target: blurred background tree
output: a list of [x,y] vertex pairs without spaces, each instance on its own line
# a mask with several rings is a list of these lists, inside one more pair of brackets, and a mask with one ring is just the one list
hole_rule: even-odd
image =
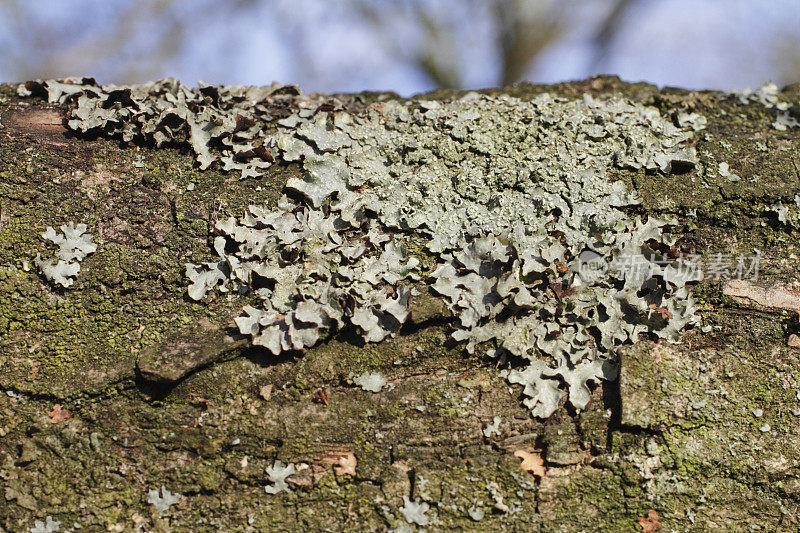
[[43,0],[0,0],[0,79],[11,81],[82,74],[95,75],[102,82],[126,83],[171,76],[190,82],[266,84],[272,81],[294,82],[311,91],[395,90],[404,95],[437,87],[476,88],[526,80],[546,83],[601,73],[613,73],[632,81],[642,79],[663,85],[724,89],[758,85],[769,78],[781,85],[800,80],[800,3],[795,0],[509,0]]

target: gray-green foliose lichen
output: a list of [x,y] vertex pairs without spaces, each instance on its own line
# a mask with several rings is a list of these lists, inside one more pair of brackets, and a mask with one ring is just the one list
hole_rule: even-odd
[[287,465],[280,461],[276,461],[272,466],[266,468],[266,472],[271,485],[265,486],[265,492],[269,494],[277,494],[281,492],[292,492],[288,485],[286,479],[296,472],[295,465],[291,463]]
[[91,235],[86,234],[87,227],[84,223],[75,224],[71,222],[60,227],[62,234],[58,234],[52,227],[48,227],[45,232],[41,235],[43,239],[51,241],[59,247],[54,260],[43,260],[40,253],[35,256],[34,263],[47,280],[67,287],[71,286],[80,270],[80,263],[87,255],[96,252],[97,245],[91,241]]
[[[346,112],[280,88],[189,88],[172,81],[129,87],[100,87],[88,78],[69,82],[30,82],[21,92],[47,92],[51,101],[75,103],[68,125],[74,130],[114,133],[128,140],[140,135],[159,144],[172,140],[184,141],[194,150],[202,169],[219,160],[225,169],[240,168],[243,177],[255,176],[275,159],[301,164],[304,176],[290,179],[276,210],[251,205],[246,215],[217,222],[214,246],[220,261],[187,267],[190,296],[199,301],[209,289],[254,291],[260,303],[235,320],[241,332],[275,353],[312,346],[329,332],[351,325],[372,343],[397,333],[412,311],[413,297],[408,280],[427,278],[459,320],[452,335],[471,351],[479,344],[493,344],[492,354],[526,362],[506,373],[510,382],[523,384],[527,407],[538,417],[550,417],[565,397],[577,409],[585,409],[590,399],[589,383],[616,377],[614,352],[646,331],[672,341],[686,325],[697,321],[687,283],[699,280],[699,273],[665,254],[675,240],[668,233],[669,221],[635,218],[626,208],[640,203],[636,194],[608,176],[615,169],[642,169],[653,174],[689,170],[698,162],[689,141],[706,123],[697,113],[679,117],[677,126],[654,109],[622,98],[567,100],[544,94],[529,101],[471,93],[456,100],[376,103],[357,113]],[[425,265],[407,252],[409,240],[422,241],[437,264]],[[275,121],[269,109],[290,94],[295,111]]]
[[789,114],[788,110],[790,107],[789,103],[779,100],[779,88],[773,82],[767,82],[754,91],[750,89],[728,91],[728,95],[733,98],[737,98],[742,104],[754,103],[758,103],[767,108],[775,108],[778,112],[772,124],[773,128],[779,131],[786,131],[788,128],[799,127],[800,123],[797,118]]
[[181,494],[174,494],[172,493],[162,485],[160,489],[153,489],[148,492],[147,501],[152,504],[158,513],[160,514],[168,511],[171,506],[179,502],[182,496]]

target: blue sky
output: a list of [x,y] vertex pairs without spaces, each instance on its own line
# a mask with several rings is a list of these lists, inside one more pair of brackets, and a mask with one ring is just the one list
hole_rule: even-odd
[[[19,1],[28,33],[22,35],[13,18],[0,10],[0,47],[6,52],[0,59],[0,80],[16,81],[20,76],[45,77],[79,74],[94,74],[103,82],[130,82],[169,76],[188,82],[267,84],[273,81],[299,84],[306,92],[321,91],[394,90],[404,95],[432,89],[435,85],[406,58],[419,39],[419,28],[400,17],[380,29],[370,25],[348,10],[346,0],[278,0],[258,2],[238,10],[227,7],[235,0],[175,0],[170,7],[171,18],[142,15],[142,19],[123,27],[132,34],[126,46],[115,50],[108,33],[117,14],[129,8],[136,15],[138,6],[159,4],[154,0],[59,0]],[[566,9],[565,31],[525,74],[527,80],[544,83],[583,78],[601,72],[619,74],[623,79],[694,88],[730,89],[758,86],[769,78],[781,83],[795,81],[781,58],[791,49],[796,66],[800,59],[800,0],[638,0],[625,19],[605,61],[598,67],[592,64],[593,50],[591,39],[607,4],[602,0],[561,0]],[[456,21],[465,87],[478,88],[496,84],[498,69],[491,31],[485,20],[472,18],[459,0],[437,0],[443,17]],[[150,42],[171,33],[176,20],[182,22],[186,30],[177,53],[166,61],[154,61]],[[105,35],[104,45],[91,48],[91,44]]]

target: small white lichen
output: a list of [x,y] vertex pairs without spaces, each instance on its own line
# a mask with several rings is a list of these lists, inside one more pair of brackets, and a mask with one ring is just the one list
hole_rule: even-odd
[[800,126],[800,122],[786,111],[791,107],[789,103],[779,99],[780,89],[773,83],[769,81],[754,91],[750,89],[727,91],[729,96],[737,98],[743,104],[758,103],[767,108],[774,108],[780,112],[776,117],[772,124],[773,128],[779,131],[785,131],[789,128]]
[[800,122],[793,116],[789,115],[788,111],[777,116],[776,120],[772,124],[773,128],[779,131],[785,131],[789,128],[792,128],[800,126]]
[[778,86],[770,81],[768,81],[754,91],[749,88],[742,90],[732,90],[727,92],[728,95],[737,98],[743,104],[747,104],[752,102],[759,103],[765,107],[769,108],[776,107],[780,110],[786,110],[786,102],[780,102],[778,96],[780,92]]
[[497,482],[492,481],[492,482],[487,483],[486,488],[490,493],[494,501],[493,507],[498,510],[504,513],[508,513],[510,509],[508,505],[504,503],[504,497],[500,487]]
[[272,485],[265,486],[265,491],[270,494],[277,494],[281,492],[292,492],[286,480],[290,476],[296,472],[295,464],[291,463],[287,465],[280,461],[277,461],[265,470]]
[[697,113],[690,113],[682,110],[678,115],[677,119],[679,127],[691,127],[695,131],[699,131],[706,128],[707,123],[707,118]]
[[65,287],[71,286],[80,270],[80,263],[87,255],[96,251],[97,245],[91,241],[91,235],[85,234],[87,227],[84,223],[75,224],[71,222],[60,227],[64,234],[58,234],[52,227],[48,227],[45,232],[41,235],[43,239],[48,240],[60,247],[54,260],[43,260],[40,254],[36,255],[34,262],[48,281],[58,283]]
[[766,209],[777,214],[778,221],[782,223],[787,223],[790,212],[789,208],[781,203],[778,203]]
[[404,506],[400,508],[400,512],[408,523],[413,523],[421,526],[425,526],[429,524],[429,518],[426,514],[430,507],[427,503],[423,502],[412,501],[408,497],[403,496]]
[[485,513],[482,509],[478,508],[471,508],[468,512],[469,517],[473,520],[477,522],[481,521],[484,517]]
[[718,166],[718,171],[720,176],[724,177],[733,182],[738,181],[741,179],[739,176],[730,172],[729,164],[726,162],[720,162]]
[[355,384],[360,386],[363,390],[376,393],[381,391],[387,384],[386,379],[380,374],[376,372],[365,372],[353,379]]
[[496,435],[500,435],[499,427],[502,420],[500,417],[494,417],[492,423],[489,423],[484,427],[483,432],[484,436],[488,438]]
[[47,515],[45,521],[36,520],[34,526],[29,529],[30,533],[56,533],[60,531],[60,522],[55,520],[51,516]]
[[181,499],[182,495],[178,493],[173,494],[169,490],[162,486],[160,490],[160,495],[158,489],[153,489],[148,492],[147,501],[154,506],[159,514],[168,511],[171,506],[177,503]]

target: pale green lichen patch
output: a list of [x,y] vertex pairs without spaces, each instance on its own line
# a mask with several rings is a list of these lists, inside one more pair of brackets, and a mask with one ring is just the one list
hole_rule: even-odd
[[[376,219],[386,228],[403,235],[423,236],[428,252],[438,257],[439,265],[426,275],[461,322],[453,338],[468,341],[470,351],[479,343],[494,341],[505,351],[532,361],[526,373],[512,372],[511,380],[525,384],[533,414],[545,417],[553,413],[567,388],[572,405],[581,410],[588,401],[587,383],[614,376],[613,365],[600,358],[647,329],[672,340],[680,329],[693,320],[685,273],[645,243],[671,244],[661,230],[667,222],[652,219],[644,223],[629,218],[621,208],[638,203],[622,184],[605,178],[611,168],[642,169],[657,172],[684,171],[696,162],[694,150],[684,144],[692,135],[660,117],[656,110],[619,99],[566,101],[543,95],[531,101],[470,95],[454,101],[420,102],[418,106],[389,102],[355,118],[339,112],[279,123],[297,129],[278,138],[285,159],[301,159],[307,174],[286,183],[315,207],[338,214],[344,224],[358,225]],[[585,279],[578,275],[581,254],[589,252],[618,268],[610,279]],[[627,273],[619,258],[635,263],[642,259],[638,274]],[[576,157],[562,142],[566,137],[581,146]],[[652,309],[665,309],[656,320]]]
[[148,503],[154,506],[154,507],[159,514],[166,512],[170,509],[170,507],[179,502],[182,496],[181,494],[173,494],[163,486],[159,489],[153,489],[148,492],[147,499]]
[[[280,211],[269,212],[252,206],[240,223],[233,218],[217,223],[216,230],[224,236],[215,238],[215,250],[225,260],[203,266],[187,265],[187,275],[193,282],[188,294],[196,299],[201,298],[208,289],[231,278],[237,285],[236,290],[241,293],[253,290],[262,302],[260,307],[245,306],[245,314],[235,319],[240,332],[252,336],[254,344],[264,346],[275,354],[290,350],[301,350],[314,345],[325,331],[341,329],[346,323],[359,327],[366,341],[377,342],[398,331],[410,314],[410,288],[399,284],[390,294],[387,289],[410,275],[417,264],[416,258],[407,258],[403,244],[364,225],[355,228],[335,216],[326,216],[320,211],[303,209],[285,202]],[[228,245],[237,247],[236,252],[225,252]]]
[[57,233],[51,226],[42,234],[42,238],[50,241],[59,247],[55,260],[43,260],[39,253],[33,261],[48,281],[58,283],[64,287],[72,286],[80,270],[80,263],[87,255],[95,252],[98,246],[92,242],[91,235],[86,234],[87,226],[81,223],[76,226],[73,222],[61,226],[62,235]]
[[[397,332],[411,314],[413,298],[404,278],[426,278],[460,322],[452,336],[473,351],[478,344],[494,343],[496,356],[527,359],[527,369],[510,371],[509,380],[523,385],[534,416],[550,417],[565,396],[576,409],[587,408],[590,383],[615,377],[613,352],[646,331],[670,340],[695,319],[686,283],[700,279],[663,253],[675,242],[666,232],[668,221],[632,218],[625,209],[640,203],[635,193],[608,176],[617,169],[667,174],[689,172],[698,161],[690,141],[707,123],[699,113],[679,115],[676,125],[655,109],[622,98],[569,100],[542,94],[529,100],[468,94],[455,100],[375,103],[359,113],[313,106],[314,101],[280,89],[187,87],[171,81],[128,87],[101,87],[86,78],[66,84],[46,81],[28,83],[20,92],[46,91],[50,101],[75,103],[68,127],[80,131],[106,131],[128,141],[140,136],[158,144],[183,139],[194,151],[202,170],[218,160],[229,171],[236,157],[243,162],[242,177],[256,176],[275,159],[300,163],[304,172],[285,184],[297,200],[282,199],[275,211],[251,205],[245,217],[217,221],[214,247],[221,261],[186,266],[190,297],[198,301],[212,288],[255,294],[259,304],[247,307],[236,321],[239,331],[276,354],[314,346],[324,335],[353,326],[367,342],[377,342]],[[420,239],[435,263],[429,270],[406,252],[405,240]],[[269,108],[288,95],[299,110],[278,120]],[[599,277],[585,273],[586,258],[611,269]]]
[[749,89],[729,91],[727,94],[731,97],[737,98],[743,104],[754,103],[758,103],[769,109],[775,108],[778,111],[771,125],[776,131],[785,131],[789,128],[799,127],[800,123],[795,116],[791,115],[788,111],[792,105],[780,98],[780,92],[778,88],[774,83],[767,82],[754,91]]
[[239,170],[242,178],[263,176],[272,159],[270,140],[265,134],[262,122],[264,118],[273,119],[270,106],[282,104],[298,93],[297,88],[274,85],[267,87],[238,87],[222,88],[204,85],[198,89],[190,88],[174,80],[166,80],[131,86],[100,86],[91,78],[70,78],[64,83],[54,80],[32,81],[20,86],[18,90],[19,95],[46,94],[50,103],[77,102],[68,124],[70,129],[83,132],[101,132],[118,135],[125,142],[137,139],[153,140],[158,147],[171,142],[188,142],[194,151],[201,169],[205,169],[215,162],[219,161],[224,170]]
[[371,392],[377,393],[387,386],[387,381],[380,373],[374,372],[365,372],[354,378],[353,382],[364,390]]
[[48,515],[44,521],[39,520],[35,521],[34,526],[28,531],[31,533],[55,533],[60,531],[60,522],[54,519]]
[[276,461],[274,464],[266,469],[266,473],[271,484],[266,486],[265,489],[266,493],[271,494],[277,494],[281,492],[291,492],[286,480],[289,476],[293,475],[296,471],[294,464],[285,464],[280,461]]
[[727,93],[729,97],[736,98],[743,104],[755,103],[759,103],[765,107],[770,108],[774,107],[781,111],[788,110],[789,106],[786,102],[782,102],[779,97],[780,92],[778,87],[773,82],[768,81],[755,90],[749,88],[741,90],[732,90]]
[[430,508],[430,507],[427,503],[410,500],[408,497],[404,497],[404,505],[399,510],[406,522],[410,524],[416,524],[422,526],[429,525],[430,519],[427,514]]

